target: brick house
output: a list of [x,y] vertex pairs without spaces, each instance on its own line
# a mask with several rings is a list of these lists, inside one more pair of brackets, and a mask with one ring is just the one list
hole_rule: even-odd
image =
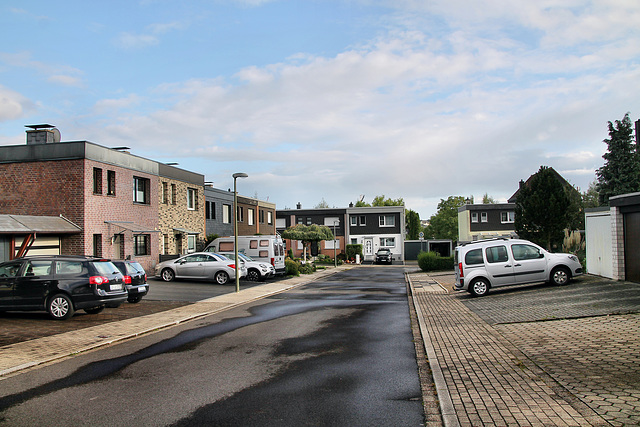
[[[147,271],[152,272],[162,249],[174,253],[187,252],[190,239],[178,245],[176,235],[204,235],[204,208],[202,204],[204,176],[186,171],[130,154],[125,148],[112,149],[86,141],[60,142],[57,130],[49,125],[36,125],[27,131],[27,145],[0,146],[0,214],[51,216],[62,216],[81,228],[82,232],[61,238],[59,252],[66,254],[83,254],[115,258],[133,258],[139,261]],[[171,189],[172,204],[164,206],[165,188]]]
[[204,248],[205,238],[205,213],[204,176],[168,165],[158,163],[159,189],[158,212],[159,220],[158,227],[161,237],[160,250],[163,255],[180,255],[195,252]]

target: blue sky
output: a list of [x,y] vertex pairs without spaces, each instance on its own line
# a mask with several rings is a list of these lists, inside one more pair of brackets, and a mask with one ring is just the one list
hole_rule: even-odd
[[0,6],[0,145],[24,144],[26,124],[52,123],[60,129],[63,141],[87,140],[106,146],[129,146],[132,153],[201,173],[218,188],[231,188],[233,172],[246,172],[250,177],[239,181],[239,193],[276,203],[278,208],[313,207],[323,200],[331,206],[344,207],[363,196],[368,203],[377,195],[402,199],[425,220],[436,211],[437,202],[452,195],[481,197],[486,193],[500,201],[513,195],[520,179],[526,179],[543,165],[551,166],[584,192],[603,162],[608,121],[620,120],[628,111],[635,122],[640,116],[640,3],[636,0],[464,0],[184,1],[156,0],[103,2],[6,0]]

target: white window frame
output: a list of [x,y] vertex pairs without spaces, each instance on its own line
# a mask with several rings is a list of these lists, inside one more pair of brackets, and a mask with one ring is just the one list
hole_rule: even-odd
[[196,251],[196,235],[190,234],[187,237],[187,241],[188,247],[187,251],[188,253],[192,253]]
[[487,223],[488,221],[488,216],[487,212],[481,212],[481,222],[483,223]]
[[395,241],[395,237],[380,237],[380,247],[391,248],[395,248],[396,246]]
[[247,223],[249,226],[253,226],[254,224],[254,220],[255,210],[252,208],[248,208],[247,211]]
[[515,211],[505,211],[501,212],[501,223],[514,223],[515,221]]
[[230,224],[231,222],[231,209],[232,209],[231,205],[225,204],[223,204],[222,209],[223,216],[222,221],[225,224]]
[[353,226],[357,226],[357,216],[353,215],[351,216],[350,217],[350,225]]
[[474,223],[478,223],[478,213],[476,212],[472,212],[471,215],[471,222]]
[[187,209],[190,210],[196,210],[197,208],[197,190],[193,188],[187,188]]
[[340,250],[340,240],[336,239],[334,240],[325,240],[325,249],[334,249],[334,244],[336,250]]
[[380,215],[379,218],[379,226],[382,227],[394,227],[395,225],[395,216],[393,215]]

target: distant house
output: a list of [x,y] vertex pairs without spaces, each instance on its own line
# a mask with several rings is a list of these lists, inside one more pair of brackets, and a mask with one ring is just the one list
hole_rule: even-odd
[[[551,166],[549,168],[556,178],[561,184],[564,188],[568,190],[576,193],[580,195],[578,191],[556,171]],[[526,181],[520,181],[519,186],[515,193],[508,199],[508,203],[516,203],[519,192],[522,186],[529,186],[533,177],[536,174],[532,174]]]
[[[340,254],[345,254],[345,244],[363,244],[363,251],[364,261],[373,261],[377,250],[381,248],[389,248],[393,254],[395,260],[404,261],[405,206],[363,207],[304,209],[298,204],[297,209],[276,210],[276,231],[281,232],[295,224],[303,224],[308,225],[315,224],[328,226],[336,237],[336,241],[324,241],[317,247],[312,247],[312,255],[323,254],[333,257],[334,249]],[[303,249],[301,242],[287,242],[287,247],[292,249],[296,257],[301,256]]]
[[467,204],[458,208],[458,242],[465,242],[498,237],[505,237],[509,238],[516,237],[514,225],[515,217],[515,203],[502,203],[498,204]]

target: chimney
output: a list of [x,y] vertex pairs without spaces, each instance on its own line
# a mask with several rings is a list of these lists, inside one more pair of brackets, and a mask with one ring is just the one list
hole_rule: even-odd
[[39,124],[37,125],[25,125],[25,127],[32,129],[26,131],[27,135],[27,145],[40,144],[51,143],[55,143],[60,142],[61,138],[59,130],[52,125],[48,124]]
[[301,203],[299,201],[296,206],[297,209],[301,209],[302,207]]

